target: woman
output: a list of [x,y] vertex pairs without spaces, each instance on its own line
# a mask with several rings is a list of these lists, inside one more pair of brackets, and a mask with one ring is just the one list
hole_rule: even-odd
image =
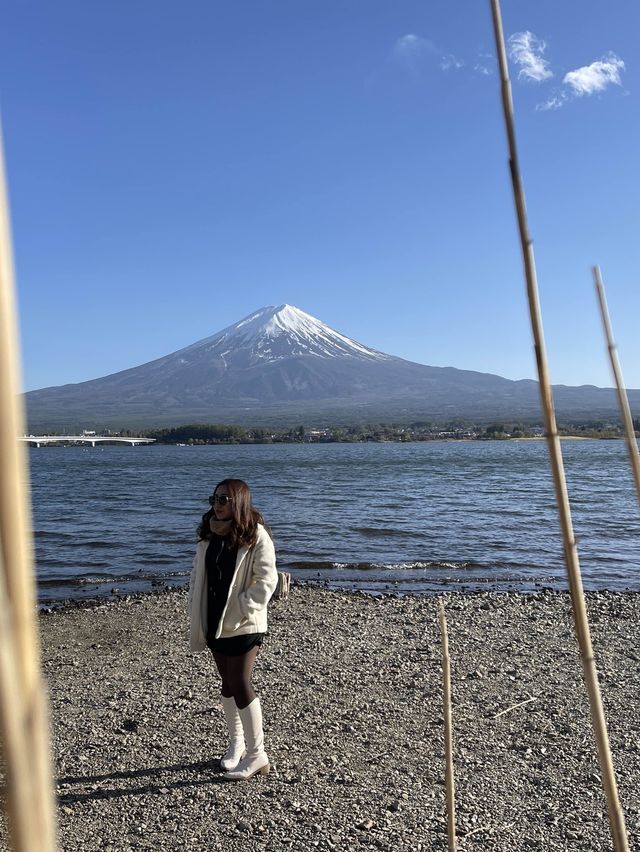
[[228,780],[245,780],[258,773],[267,774],[270,768],[269,759],[264,749],[261,706],[251,682],[254,663],[267,628],[267,605],[277,583],[274,545],[261,514],[253,507],[250,489],[243,480],[226,478],[218,484],[209,500],[212,508],[203,515],[198,531],[199,540],[190,580],[189,597],[191,651],[201,651],[208,646],[211,650],[222,681],[221,699],[229,733],[229,745],[220,762]]

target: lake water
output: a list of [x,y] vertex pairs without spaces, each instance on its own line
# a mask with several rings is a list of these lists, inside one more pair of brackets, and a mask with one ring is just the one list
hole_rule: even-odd
[[[46,447],[30,450],[30,460],[39,596],[42,602],[72,597],[91,597],[144,590],[159,585],[186,585],[195,545],[195,529],[216,482],[230,475],[248,480],[256,503],[273,529],[280,570],[289,571],[295,578],[373,592],[437,593],[449,589],[513,589],[566,588],[562,544],[545,441],[486,442],[203,446],[94,447]],[[640,590],[640,514],[623,441],[562,441],[563,451],[585,589]]]

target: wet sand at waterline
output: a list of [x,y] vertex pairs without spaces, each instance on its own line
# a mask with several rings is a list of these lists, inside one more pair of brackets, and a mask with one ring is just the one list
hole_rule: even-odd
[[[193,656],[187,649],[186,594],[183,590],[55,611],[40,617],[44,673],[49,685],[61,850],[218,850],[341,849],[440,850],[447,849],[440,649],[435,597],[374,597],[295,586],[288,599],[270,606],[270,633],[256,663],[255,685],[263,701],[266,747],[273,762],[272,774],[246,782],[224,783],[216,761],[225,745],[217,679],[208,652]],[[490,593],[445,595],[451,657],[458,836],[460,849],[505,850],[603,850],[612,848],[580,662],[566,593],[523,595]],[[588,595],[592,632],[622,802],[633,849],[640,833],[640,595],[601,592]]]

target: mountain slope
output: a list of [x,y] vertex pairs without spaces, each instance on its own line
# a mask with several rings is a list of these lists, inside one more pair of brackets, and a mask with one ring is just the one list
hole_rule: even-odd
[[[236,422],[256,425],[277,422],[407,419],[449,420],[456,417],[483,420],[499,417],[539,419],[538,383],[528,380],[514,382],[494,375],[465,370],[425,366],[376,351],[345,336],[293,306],[265,307],[215,334],[160,359],[95,380],[34,391],[26,395],[30,429],[72,427],[149,427],[191,422]],[[581,418],[615,414],[615,392],[588,386],[580,388],[555,388],[558,413]],[[640,403],[640,393],[631,392],[634,404]]]

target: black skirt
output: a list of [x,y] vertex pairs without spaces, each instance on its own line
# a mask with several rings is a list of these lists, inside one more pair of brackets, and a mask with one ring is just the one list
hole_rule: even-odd
[[242,656],[256,646],[262,646],[264,639],[264,633],[249,633],[227,638],[213,639],[207,639],[207,645],[213,652],[228,656]]

